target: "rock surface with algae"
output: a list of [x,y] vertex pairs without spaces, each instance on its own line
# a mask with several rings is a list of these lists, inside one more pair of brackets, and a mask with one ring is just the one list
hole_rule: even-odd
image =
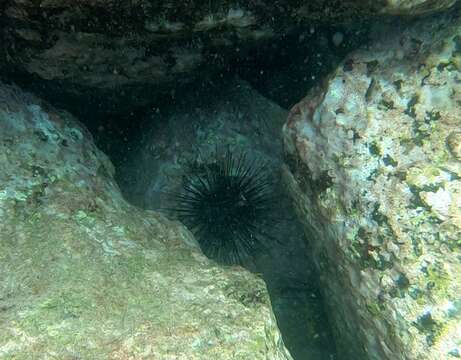
[[405,24],[395,21],[375,27],[371,45],[350,54],[325,83],[312,90],[291,112],[285,127],[285,142],[287,157],[287,180],[313,246],[312,258],[320,272],[326,300],[329,304],[331,317],[345,358],[362,359],[454,359],[459,356],[461,344],[461,165],[460,159],[461,97],[461,23],[459,11],[448,15],[429,18]]
[[2,0],[0,7],[0,72],[17,75],[16,79],[28,79],[28,84],[39,92],[46,88],[53,94],[49,98],[66,96],[70,99],[81,98],[96,104],[103,102],[109,109],[123,109],[126,103],[146,105],[155,93],[168,93],[180,84],[201,82],[206,75],[223,71],[236,59],[244,59],[250,52],[264,44],[274,44],[299,26],[346,23],[389,15],[427,15],[451,7],[457,0],[337,0],[283,1],[263,0],[253,1],[219,0],[210,1],[132,0]]
[[242,359],[289,360],[271,311],[268,295],[262,280],[238,267],[224,269],[207,260],[198,250],[190,234],[180,224],[171,222],[154,212],[141,210],[124,202],[112,177],[114,170],[106,156],[96,148],[89,132],[67,113],[58,111],[13,86],[0,83],[0,359],[188,359]]

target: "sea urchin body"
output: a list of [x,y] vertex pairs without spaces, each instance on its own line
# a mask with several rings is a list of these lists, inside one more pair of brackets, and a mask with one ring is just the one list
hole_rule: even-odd
[[263,246],[262,241],[266,237],[263,226],[267,218],[268,205],[271,203],[270,182],[263,166],[257,165],[255,161],[248,161],[245,154],[234,156],[228,149],[223,156],[216,155],[213,161],[200,166],[183,177],[182,191],[172,194],[175,205],[172,209],[179,219],[195,233],[202,250],[207,256],[223,263],[230,264],[242,263],[244,259],[253,255]]

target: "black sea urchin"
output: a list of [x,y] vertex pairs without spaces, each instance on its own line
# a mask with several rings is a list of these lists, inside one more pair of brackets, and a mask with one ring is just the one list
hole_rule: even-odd
[[223,155],[215,154],[213,161],[199,166],[192,166],[190,172],[183,177],[182,190],[171,195],[175,204],[172,210],[180,220],[194,232],[205,255],[211,258],[226,264],[237,264],[254,254],[263,247],[263,240],[268,238],[263,228],[268,218],[268,208],[272,198],[270,191],[271,183],[263,165],[259,165],[254,161],[249,161],[244,152],[235,157],[228,149]]

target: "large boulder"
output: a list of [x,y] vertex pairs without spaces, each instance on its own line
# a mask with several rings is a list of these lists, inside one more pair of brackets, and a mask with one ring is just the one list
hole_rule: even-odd
[[461,15],[457,12],[451,15],[427,18],[408,25],[397,22],[377,26],[372,36],[372,45],[351,54],[323,84],[314,89],[292,109],[285,127],[285,144],[287,155],[286,179],[313,246],[312,258],[320,272],[325,296],[344,357],[371,359],[457,359],[461,352],[461,113]]
[[114,169],[107,157],[94,146],[90,133],[67,113],[57,111],[32,96],[22,93],[17,87],[0,84],[0,358],[11,359],[71,358],[98,359],[260,359],[291,360],[284,347],[272,313],[266,289],[262,280],[239,267],[222,268],[205,258],[198,249],[190,233],[180,224],[171,222],[154,212],[140,210],[124,201],[112,177]]
[[127,100],[134,105],[144,105],[156,94],[168,91],[179,84],[201,81],[205,75],[221,71],[234,59],[247,57],[248,50],[256,48],[265,43],[271,43],[289,33],[296,25],[305,24],[311,26],[321,23],[341,23],[383,14],[404,14],[419,15],[446,9],[454,4],[457,0],[389,0],[385,1],[355,0],[342,1],[332,0],[274,2],[269,0],[243,2],[234,0],[204,1],[184,1],[177,3],[173,1],[137,0],[8,0],[0,3],[0,70],[7,75],[14,74],[28,80],[29,85],[46,84],[53,97],[76,96],[90,101],[95,97],[107,107],[121,108]]

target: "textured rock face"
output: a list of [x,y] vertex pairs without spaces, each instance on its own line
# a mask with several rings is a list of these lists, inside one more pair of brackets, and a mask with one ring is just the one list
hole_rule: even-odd
[[90,134],[69,115],[52,109],[45,104],[13,87],[0,84],[0,91],[0,323],[0,357],[20,359],[44,358],[127,359],[291,359],[284,348],[272,314],[265,286],[261,280],[239,268],[222,269],[209,261],[197,250],[190,235],[182,226],[168,221],[154,212],[142,211],[127,204],[122,198],[112,178],[113,168],[110,162],[92,143]]
[[447,359],[459,357],[461,338],[461,164],[460,160],[461,96],[461,31],[459,13],[451,16],[427,19],[407,26],[396,24],[383,25],[374,32],[373,45],[350,55],[323,86],[316,88],[292,110],[285,128],[285,142],[289,169],[286,177],[314,247],[312,257],[321,272],[325,293],[345,357],[371,359]]
[[153,93],[170,89],[175,84],[199,80],[212,69],[216,71],[228,64],[230,59],[245,56],[247,50],[267,41],[271,41],[289,32],[296,24],[305,23],[311,25],[317,23],[343,22],[380,14],[424,14],[448,8],[456,0],[390,0],[383,2],[356,0],[340,1],[332,0],[277,2],[263,0],[243,2],[233,0],[207,1],[184,1],[180,2],[147,0],[130,1],[126,0],[6,0],[0,6],[1,39],[0,48],[0,69],[7,73],[16,72],[44,80],[52,80],[55,91],[92,98],[93,93],[102,96],[112,95],[117,99],[129,97],[132,102],[144,103],[151,98]]
[[433,13],[438,11],[447,9],[455,4],[458,0],[385,0],[381,9],[381,13],[399,15],[421,15]]

